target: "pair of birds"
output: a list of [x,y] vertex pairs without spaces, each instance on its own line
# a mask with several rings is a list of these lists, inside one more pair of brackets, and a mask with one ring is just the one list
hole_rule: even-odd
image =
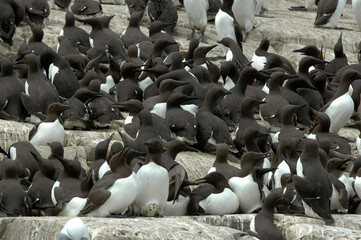
[[[224,0],[215,17],[215,23],[218,40],[228,37],[237,42],[246,41],[246,40],[254,25],[254,20],[255,14],[259,15],[263,5],[266,9],[267,1],[259,1],[249,0],[245,1],[235,0]],[[189,39],[193,39],[196,30],[200,31],[201,35],[200,41],[204,41],[204,33],[206,29],[208,21],[207,15],[207,11],[209,8],[209,2],[206,0],[199,1],[191,0],[184,0],[183,3],[187,14],[187,18],[191,28],[192,32]],[[243,39],[242,30],[243,30],[245,34]]]
[[[305,6],[292,6],[289,10],[293,11],[297,11],[299,10],[303,11],[316,10],[317,13],[314,25],[316,27],[337,28],[337,25],[342,15],[347,1],[343,0],[321,0],[317,1],[311,0],[305,0]],[[361,16],[360,18],[361,10],[360,11],[361,2],[358,0],[352,0],[352,6],[357,26],[357,30],[360,31],[361,23]]]

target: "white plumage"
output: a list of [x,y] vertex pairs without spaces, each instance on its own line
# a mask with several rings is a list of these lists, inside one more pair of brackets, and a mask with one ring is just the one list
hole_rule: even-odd
[[185,197],[181,195],[180,195],[177,201],[173,203],[173,201],[167,201],[163,207],[160,212],[160,215],[165,216],[185,216],[187,212],[187,209],[189,201],[189,197]]
[[[199,206],[203,208],[206,214],[217,215],[231,214],[236,212],[238,210],[239,206],[239,201],[237,196],[233,191],[228,188],[224,188],[223,192],[221,193],[215,194],[213,193],[210,195],[205,199],[199,202]],[[223,204],[226,202],[228,204]]]
[[62,145],[64,142],[65,133],[63,125],[60,123],[58,119],[57,119],[53,122],[44,122],[40,123],[37,129],[35,134],[30,141],[33,145],[38,146],[47,146],[47,143],[54,142],[60,142]]
[[338,0],[337,6],[335,11],[329,19],[327,25],[326,23],[325,27],[333,28],[336,28],[338,22],[340,18],[346,3],[346,0]]
[[111,192],[110,196],[100,207],[93,211],[85,215],[92,217],[91,216],[103,217],[108,216],[112,214],[119,214],[124,215],[128,208],[134,201],[137,194],[137,177],[134,171],[131,175],[126,178],[121,178],[116,180],[111,187],[107,190]]
[[209,5],[208,0],[184,0],[183,2],[187,14],[187,18],[191,28],[203,32],[205,31],[207,24],[207,11],[209,7]]
[[278,188],[282,187],[281,180],[282,176],[285,174],[291,173],[290,169],[287,163],[283,160],[278,166],[276,170],[273,175],[274,185],[273,189],[274,188]]
[[81,210],[85,207],[87,200],[87,198],[74,197],[68,202],[62,210],[57,216],[69,216],[74,217],[78,216]]
[[250,174],[245,177],[241,178],[242,177],[233,177],[229,180],[229,184],[234,193],[236,194],[239,200],[239,209],[240,207],[242,213],[252,213],[253,211],[262,207],[261,196],[258,185],[253,179],[253,178],[252,174]]
[[168,197],[169,189],[169,178],[168,171],[164,168],[151,161],[147,164],[142,166],[137,173],[137,183],[138,189],[136,198],[133,205],[135,214],[140,214],[143,207],[149,204],[154,203],[158,205],[161,211],[166,202]]
[[228,37],[232,39],[237,42],[234,29],[234,21],[233,17],[232,17],[225,12],[220,9],[219,10],[215,17],[215,25],[216,29],[217,37],[219,41],[226,37]]
[[253,28],[254,24],[255,12],[255,1],[253,0],[234,0],[234,2],[232,6],[232,10],[235,18],[241,27],[245,30],[246,36],[250,33]]
[[353,90],[351,85],[350,84],[349,91],[341,96],[334,100],[326,110],[325,112],[329,117],[331,121],[331,123],[329,131],[331,133],[338,133],[341,128],[344,127],[351,117],[353,113],[354,107],[354,103],[352,98],[351,97]]

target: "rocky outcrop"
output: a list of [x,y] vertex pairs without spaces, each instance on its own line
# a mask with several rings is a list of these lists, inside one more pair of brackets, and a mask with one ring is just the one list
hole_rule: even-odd
[[[333,215],[335,221],[335,225],[325,225],[322,220],[305,217],[288,216],[276,213],[274,222],[281,231],[284,237],[289,240],[294,239],[360,239],[361,233],[361,215]],[[249,226],[254,214],[244,214],[240,215],[212,216],[202,216],[196,218],[198,221],[216,226],[224,226],[237,229],[244,232],[250,230]]]
[[[142,218],[120,219],[98,218],[82,218],[82,221],[87,225],[92,240],[138,239],[188,239],[221,239],[234,240],[247,235],[244,232],[234,229],[226,227],[218,227],[203,223],[189,217],[184,217],[180,218]],[[22,218],[0,218],[0,239],[13,240],[21,239],[25,240],[42,239],[56,239],[57,234],[70,218],[62,217],[51,217],[37,218],[26,217]]]
[[[84,223],[88,226],[92,239],[254,239],[245,233],[249,230],[250,221],[255,216],[251,214],[239,215],[186,217],[112,219],[102,218],[83,218]],[[322,45],[327,49],[326,60],[331,60],[333,56],[333,47],[339,37],[340,31],[313,27],[316,12],[291,12],[286,9],[293,5],[302,5],[305,1],[297,0],[280,0],[270,2],[269,10],[266,14],[275,18],[256,18],[255,27],[243,47],[245,55],[250,59],[262,38],[269,38],[271,46],[269,51],[277,53],[289,58],[295,69],[302,56],[291,51],[309,44]],[[361,233],[361,216],[353,215],[334,215],[336,222],[333,226],[325,225],[323,221],[311,218],[290,216],[275,214],[275,223],[287,239],[360,239]],[[21,217],[17,218],[0,218],[0,239],[54,239],[69,218],[59,217]],[[85,161],[92,159],[93,150],[95,145],[111,135],[121,126],[121,122],[113,129],[105,129],[93,131],[66,131],[65,148],[65,157],[72,160],[76,153],[84,168],[88,167],[90,163]],[[204,176],[213,163],[215,156],[211,154],[187,152],[178,155],[176,160],[184,166],[191,181]],[[343,31],[343,41],[344,49],[350,63],[357,63],[357,45],[360,40],[360,35],[356,30],[356,24],[351,6],[347,5],[338,26],[351,29],[351,31]],[[28,139],[28,133],[34,125],[0,120],[0,144],[6,151],[12,143]],[[128,21],[125,15],[124,0],[102,0],[104,15],[116,15],[109,26],[120,34],[127,28]],[[51,10],[50,16],[45,23],[43,41],[55,50],[58,42],[57,37],[64,24],[64,11]],[[184,10],[180,10],[174,37],[182,50],[188,49],[187,37],[190,32],[189,25]],[[29,39],[31,32],[28,25],[18,27],[13,46],[9,46],[0,42],[0,52],[10,57],[15,57],[19,46],[25,38]],[[205,35],[205,39],[210,45],[215,43],[216,35],[214,23],[209,23]],[[352,129],[344,128],[340,134],[354,141],[359,132]],[[224,55],[225,48],[219,45],[208,54],[212,57]],[[47,157],[51,153],[49,147],[37,147],[43,157]],[[140,28],[147,35],[149,23],[146,19]],[[89,32],[91,27],[76,23]],[[113,141],[120,141],[119,135],[115,134]]]
[[[242,215],[208,216],[190,217],[141,218],[115,219],[117,218],[82,218],[82,221],[87,225],[92,240],[119,239],[231,239],[254,239],[247,234],[249,226],[254,214],[244,214]],[[289,240],[296,239],[360,239],[361,233],[361,216],[355,215],[333,215],[336,221],[334,225],[327,225],[321,220],[304,217],[298,217],[275,214],[275,223],[282,232],[285,238]],[[0,218],[0,238],[8,240],[23,239],[55,239],[56,235],[70,218],[66,217],[24,217],[22,218]]]

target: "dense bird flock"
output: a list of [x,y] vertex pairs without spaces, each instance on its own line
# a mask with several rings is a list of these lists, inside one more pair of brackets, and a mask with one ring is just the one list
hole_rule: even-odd
[[[18,49],[16,59],[1,54],[0,97],[0,119],[35,123],[28,140],[14,143],[6,150],[0,149],[6,158],[1,162],[0,211],[3,216],[90,216],[98,217],[161,216],[213,214],[257,213],[251,224],[250,234],[261,239],[284,239],[273,223],[273,211],[286,214],[300,214],[324,220],[327,225],[335,221],[330,213],[361,214],[361,159],[352,157],[350,141],[337,133],[346,125],[361,129],[360,115],[361,67],[360,63],[350,65],[344,52],[341,33],[334,47],[334,60],[325,62],[325,50],[311,44],[293,51],[304,55],[296,70],[287,58],[268,51],[271,42],[266,38],[261,41],[252,58],[248,59],[243,52],[242,44],[253,30],[255,16],[270,18],[267,1],[241,0],[185,0],[176,8],[171,0],[126,0],[126,13],[130,22],[122,35],[109,28],[113,17],[102,14],[102,5],[94,0],[54,1],[49,4],[46,0],[5,0],[0,3],[0,36],[4,44],[12,45],[17,25],[30,25],[31,33]],[[123,141],[109,144],[114,135],[98,143],[89,170],[82,169],[76,156],[74,160],[64,159],[64,129],[84,130],[110,128],[114,120],[124,119],[122,112],[128,112],[123,128],[117,129]],[[203,178],[191,182],[184,167],[174,160],[180,151],[202,151],[216,154],[213,166]],[[346,1],[320,0],[317,5],[295,6],[289,10],[317,10],[315,27],[336,28]],[[43,27],[52,8],[66,11],[63,28],[59,35],[57,49],[52,49],[42,41],[44,34]],[[177,21],[177,11],[184,8],[189,22],[189,49],[181,52],[179,44],[173,37]],[[218,39],[204,44],[207,26],[213,19]],[[218,43],[228,50],[221,57],[206,57]],[[51,155],[44,159],[34,146],[50,145]],[[143,18],[150,18],[149,33],[141,32],[139,25]],[[353,3],[357,23],[360,29],[360,0]],[[240,160],[239,168],[227,163],[229,153]],[[82,226],[81,220],[76,219],[66,226]],[[361,155],[361,141],[358,137],[355,145]],[[90,32],[85,31],[80,23],[91,26]],[[64,228],[59,237],[70,236]]]

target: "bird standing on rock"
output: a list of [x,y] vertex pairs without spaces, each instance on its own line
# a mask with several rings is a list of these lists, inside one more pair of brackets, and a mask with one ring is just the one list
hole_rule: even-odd
[[206,29],[207,23],[207,11],[209,7],[209,5],[208,0],[184,0],[184,5],[187,15],[188,21],[192,30],[192,32],[188,39],[192,39],[194,37],[195,31],[195,30],[199,30],[201,32],[201,36],[200,41],[204,41],[204,33]]
[[144,216],[154,216],[159,215],[160,210],[162,209],[166,202],[168,197],[169,187],[169,180],[168,171],[160,165],[161,156],[162,148],[161,142],[157,139],[151,139],[144,143],[148,148],[148,153],[146,159],[145,165],[140,168],[137,173],[137,182],[138,188],[137,195],[133,204],[135,214],[138,215],[140,214]]
[[64,144],[65,133],[61,118],[60,119],[60,114],[67,109],[71,108],[71,106],[65,105],[58,103],[53,103],[49,105],[47,116],[45,121],[34,127],[29,134],[29,138],[30,142],[34,145],[40,146],[42,145],[46,146],[47,143],[56,141]]
[[323,219],[327,223],[332,223],[335,221],[330,213],[330,200],[332,193],[332,186],[327,171],[321,164],[320,158],[318,154],[318,144],[317,140],[307,139],[306,138],[303,152],[297,162],[297,175],[293,175],[293,180],[297,192],[301,197],[306,216]]
[[361,79],[361,75],[357,70],[348,69],[343,73],[340,85],[338,89],[335,93],[333,97],[326,105],[322,107],[320,111],[325,112],[330,118],[331,122],[330,129],[330,133],[338,133],[342,127],[344,127],[351,117],[353,113],[354,109],[354,102],[351,97],[353,90],[351,83],[356,80]]

